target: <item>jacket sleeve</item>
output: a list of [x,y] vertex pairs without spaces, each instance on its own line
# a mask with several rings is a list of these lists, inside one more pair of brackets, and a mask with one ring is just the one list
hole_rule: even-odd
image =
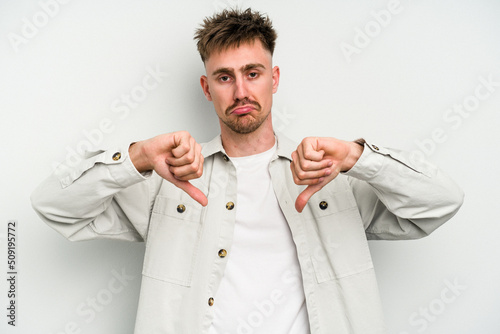
[[433,165],[421,159],[412,159],[410,154],[391,149],[383,148],[369,143],[365,143],[363,154],[353,168],[346,173],[361,215],[368,239],[385,239],[389,240],[406,239],[417,239],[428,235],[456,214],[463,202],[464,194],[460,187],[448,176],[442,171]]
[[151,172],[142,174],[137,171],[128,156],[128,145],[124,145],[123,149],[92,152],[87,154],[84,159],[76,163],[71,167],[60,165],[55,172],[40,184],[31,195],[31,199],[33,207],[40,217],[50,226],[67,238],[71,241],[101,238],[115,239],[133,241],[143,241],[146,237],[152,205],[161,183],[161,177]]

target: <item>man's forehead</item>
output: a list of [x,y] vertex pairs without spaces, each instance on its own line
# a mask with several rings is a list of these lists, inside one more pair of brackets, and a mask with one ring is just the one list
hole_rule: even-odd
[[239,45],[230,46],[229,48],[213,52],[205,62],[205,68],[211,72],[219,68],[230,68],[236,70],[249,65],[256,64],[262,65],[266,68],[271,65],[272,59],[270,51],[264,48],[259,39],[252,41],[243,43]]

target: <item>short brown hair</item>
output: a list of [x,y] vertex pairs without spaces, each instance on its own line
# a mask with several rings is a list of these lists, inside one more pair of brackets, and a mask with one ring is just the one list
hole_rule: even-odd
[[223,11],[210,17],[205,18],[203,23],[200,28],[196,30],[194,38],[197,42],[197,47],[203,62],[207,60],[214,51],[216,52],[226,50],[232,47],[238,47],[243,43],[251,43],[258,38],[261,42],[264,48],[273,54],[277,35],[268,16],[252,10],[249,8],[245,10],[233,9]]

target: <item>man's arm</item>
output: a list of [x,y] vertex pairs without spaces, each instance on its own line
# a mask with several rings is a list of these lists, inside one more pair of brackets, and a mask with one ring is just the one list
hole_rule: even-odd
[[[161,176],[196,196],[202,204],[206,203],[206,196],[187,181],[196,178],[202,173],[203,161],[200,147],[187,132],[177,132],[170,134],[164,134],[145,141],[135,143],[120,150],[98,151],[88,156],[74,167],[57,170],[36,188],[31,197],[33,207],[46,223],[71,240],[80,240],[96,238],[110,238],[126,240],[143,240],[147,232],[151,208],[162,181]],[[157,174],[152,174],[153,169]]]
[[[368,237],[372,239],[411,239],[426,236],[453,216],[458,210],[463,202],[463,192],[446,174],[436,167],[426,161],[413,161],[407,153],[380,147],[370,144],[364,144],[362,153],[358,156],[350,150],[351,146],[358,153],[357,143],[346,142],[331,138],[306,138],[293,155],[292,170],[296,184],[305,184],[309,186],[297,198],[296,206],[300,210],[302,202],[324,186],[341,172],[348,176]],[[358,157],[354,165],[349,162],[349,155]]]

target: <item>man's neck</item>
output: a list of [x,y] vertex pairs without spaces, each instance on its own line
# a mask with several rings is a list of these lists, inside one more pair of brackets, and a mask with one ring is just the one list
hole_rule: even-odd
[[261,153],[271,149],[274,145],[276,140],[274,134],[271,122],[265,122],[256,130],[247,134],[240,134],[226,128],[222,128],[221,131],[222,144],[229,157],[240,157],[253,155]]

